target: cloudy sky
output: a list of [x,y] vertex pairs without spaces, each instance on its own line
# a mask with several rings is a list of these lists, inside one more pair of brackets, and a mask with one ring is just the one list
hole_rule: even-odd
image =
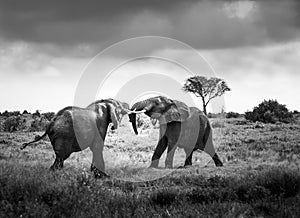
[[[0,111],[9,110],[29,110],[56,111],[68,105],[74,105],[74,96],[83,73],[94,56],[115,43],[134,37],[145,36],[159,36],[172,38],[187,44],[199,52],[214,70],[215,76],[223,78],[233,90],[225,94],[225,106],[227,111],[246,112],[265,99],[276,99],[291,110],[300,110],[299,94],[300,66],[300,2],[296,0],[232,1],[156,0],[112,0],[108,1],[92,0],[53,0],[49,1],[31,0],[0,0]],[[172,59],[198,62],[185,49],[155,48],[150,44],[144,45],[137,44],[135,48],[124,50],[117,55],[108,55],[103,64],[126,62],[110,75],[105,67],[98,70],[98,74],[111,76],[99,91],[98,96],[115,97],[119,89],[128,90],[124,93],[134,92],[136,86],[143,83],[152,84],[151,92],[164,93],[164,87],[169,90],[178,89],[177,96],[181,97],[180,83],[189,74],[184,71],[186,66],[178,67]],[[147,61],[138,59],[127,63],[128,54],[141,46],[147,47],[157,58],[168,52],[169,63],[158,59]],[[205,75],[204,68],[195,73]],[[142,93],[135,92],[136,96]]]

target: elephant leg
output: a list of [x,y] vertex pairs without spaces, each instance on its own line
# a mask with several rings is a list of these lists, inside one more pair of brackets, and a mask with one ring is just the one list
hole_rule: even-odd
[[94,174],[95,178],[100,178],[109,177],[105,172],[105,165],[103,155],[103,140],[102,142],[98,140],[97,139],[98,143],[96,143],[92,146],[90,148],[93,154],[92,162],[91,166],[91,170]]
[[188,148],[185,148],[184,150],[186,154],[186,159],[183,167],[179,167],[179,168],[183,168],[189,166],[193,165],[192,164],[192,162],[193,152],[198,149],[194,148],[192,149]]
[[173,160],[176,148],[176,146],[175,145],[171,145],[171,143],[169,143],[167,156],[165,162],[165,168],[173,168]]
[[192,161],[193,151],[187,153],[186,151],[186,159],[184,165],[184,167],[188,166],[192,166]]
[[166,136],[163,136],[159,141],[157,145],[153,155],[152,158],[150,167],[152,167],[157,168],[159,163],[159,160],[161,156],[166,149],[168,144],[168,141]]
[[64,160],[65,160],[69,157],[72,152],[71,150],[71,146],[69,142],[69,140],[60,138],[58,138],[54,143],[54,144],[53,148],[56,155],[56,158],[53,164],[50,168],[50,170],[55,170],[63,168],[63,164]]
[[217,167],[223,166],[223,164],[221,160],[219,158],[216,152],[215,151],[212,139],[212,133],[210,132],[206,143],[204,149],[204,151],[210,155],[214,162]]
[[54,171],[60,169],[64,168],[63,167],[63,162],[65,161],[61,158],[57,157],[56,158],[53,164],[50,168],[50,170]]
[[91,148],[93,154],[92,161],[92,165],[93,163],[95,167],[102,171],[105,171],[105,165],[103,155],[103,148],[101,148],[102,146],[101,147],[98,145],[96,145],[92,147]]
[[174,123],[168,123],[165,134],[168,140],[168,151],[167,156],[165,162],[165,167],[168,168],[172,168],[173,166],[173,160],[176,149],[178,145],[181,146],[177,143],[180,143],[179,139],[181,131],[181,123],[177,122],[172,122]]
[[223,165],[222,161],[220,160],[217,154],[216,152],[212,158],[214,162],[217,167],[222,167]]
[[90,170],[94,173],[94,177],[97,178],[104,178],[106,177],[108,178],[111,177],[104,172],[97,169],[93,163],[92,162]]

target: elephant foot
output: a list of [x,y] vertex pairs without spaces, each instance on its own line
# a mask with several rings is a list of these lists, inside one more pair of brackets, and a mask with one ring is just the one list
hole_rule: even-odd
[[159,160],[156,160],[152,161],[149,167],[150,168],[158,168]]
[[176,169],[184,169],[192,167],[192,165],[182,165],[184,166],[180,166]]
[[94,174],[94,176],[96,179],[100,178],[98,179],[106,178],[110,178],[110,176],[104,172],[99,170],[100,169],[97,169],[92,163],[90,170],[91,168],[91,170]]
[[63,159],[57,158],[56,158],[53,164],[50,168],[51,172],[52,171],[58,170],[63,168]]
[[214,156],[212,158],[214,162],[217,167],[222,167],[223,165],[222,161],[220,160],[217,154],[214,154]]
[[151,168],[158,169],[158,166],[155,166],[151,165],[147,168]]
[[187,166],[192,166],[192,162],[191,161],[187,161],[187,159],[184,164],[185,168]]

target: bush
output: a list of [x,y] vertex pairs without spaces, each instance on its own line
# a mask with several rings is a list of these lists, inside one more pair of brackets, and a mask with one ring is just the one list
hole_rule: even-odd
[[21,114],[20,111],[14,111],[10,112],[6,110],[2,113],[2,116],[10,117],[11,116],[19,116]]
[[146,115],[140,114],[137,117],[137,127],[140,128],[145,129],[149,129],[152,125],[150,120]]
[[9,113],[6,109],[2,114],[2,116],[4,116],[8,117],[9,116],[8,112]]
[[264,101],[254,108],[253,111],[249,111],[245,113],[245,117],[246,119],[254,122],[259,121],[265,123],[274,123],[278,122],[289,123],[293,121],[293,116],[292,112],[289,112],[285,105],[280,104],[275,100],[267,100],[269,101],[264,100]]
[[239,118],[240,116],[240,114],[235,112],[229,112],[227,113],[226,114],[226,118]]
[[39,111],[40,110],[36,110],[32,115],[34,117],[40,117],[41,115]]
[[51,121],[51,120],[55,115],[55,113],[53,112],[49,112],[41,114],[49,121]]
[[39,131],[43,131],[45,130],[47,125],[49,122],[46,118],[42,117],[41,118],[37,118],[32,121],[30,126],[29,129],[30,132]]
[[225,114],[226,115],[224,112],[218,113],[210,113],[210,111],[207,115],[208,118],[225,118]]
[[21,119],[20,116],[11,116],[9,117],[4,121],[3,126],[4,131],[9,132],[17,131],[19,128]]
[[24,110],[22,114],[22,115],[29,114],[31,114],[26,110]]
[[214,128],[224,128],[225,127],[225,123],[224,120],[216,120],[212,122],[211,121],[211,126]]

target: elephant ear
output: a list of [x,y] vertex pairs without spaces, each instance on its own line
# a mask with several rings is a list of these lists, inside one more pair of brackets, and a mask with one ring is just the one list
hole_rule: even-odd
[[118,120],[116,114],[116,109],[114,105],[110,103],[107,103],[107,111],[108,115],[110,118],[111,122],[113,125],[112,130],[117,129],[118,127]]
[[160,121],[161,124],[166,123],[177,121],[177,122],[181,122],[186,120],[190,115],[190,110],[188,106],[184,103],[180,101],[173,100],[169,100],[173,103],[171,103],[169,108],[163,113],[163,116],[161,116]]
[[115,112],[116,114],[117,120],[120,120],[121,116],[122,116],[128,113],[129,109],[129,105],[126,103],[113,99],[112,100],[111,98],[106,100],[107,102],[112,104],[115,108]]

